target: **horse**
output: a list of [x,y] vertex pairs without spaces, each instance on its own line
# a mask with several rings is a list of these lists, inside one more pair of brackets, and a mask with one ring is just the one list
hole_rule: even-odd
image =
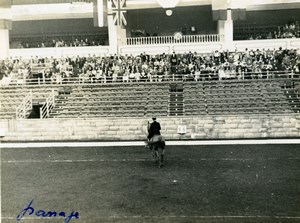
[[151,151],[152,156],[154,159],[156,164],[157,162],[159,167],[160,168],[164,166],[163,162],[164,154],[164,150],[166,146],[165,140],[163,136],[155,134],[148,142],[147,140],[147,146]]

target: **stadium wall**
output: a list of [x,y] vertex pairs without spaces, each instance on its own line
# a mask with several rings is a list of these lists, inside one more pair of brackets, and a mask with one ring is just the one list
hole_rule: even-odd
[[[167,140],[186,139],[233,139],[240,138],[244,139],[259,138],[300,138],[300,114],[272,115],[262,115],[252,114],[252,115],[218,116],[171,117],[162,117],[158,119],[162,127],[162,134]],[[60,141],[64,140],[68,141],[87,140],[93,141],[128,140],[146,140],[146,128],[148,119],[144,118],[132,118],[112,117],[110,118],[84,119],[34,119],[20,120],[0,120],[0,129],[2,129],[2,135],[1,139],[3,142],[16,141]],[[181,136],[177,132],[179,125],[186,125],[187,133]]]

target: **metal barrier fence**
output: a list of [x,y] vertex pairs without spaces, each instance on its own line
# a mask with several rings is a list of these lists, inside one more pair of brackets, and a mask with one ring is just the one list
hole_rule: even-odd
[[196,75],[188,74],[170,74],[154,75],[142,76],[134,74],[126,77],[121,75],[115,76],[105,76],[97,77],[93,76],[91,77],[83,75],[79,77],[68,77],[62,78],[61,76],[56,78],[42,78],[20,79],[12,79],[4,84],[0,82],[0,87],[10,86],[45,85],[49,85],[82,84],[101,84],[116,83],[120,83],[153,82],[173,82],[184,81],[182,82],[191,81],[199,82],[220,81],[243,80],[262,80],[283,79],[287,79],[300,80],[300,73],[286,72],[279,71],[277,72],[263,72],[259,73],[251,72],[246,72],[224,75],[220,75],[217,73],[209,73]]

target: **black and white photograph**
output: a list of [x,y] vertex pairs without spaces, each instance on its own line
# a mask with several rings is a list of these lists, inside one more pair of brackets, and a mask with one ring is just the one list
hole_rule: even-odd
[[6,223],[300,223],[300,0],[0,0],[0,222]]

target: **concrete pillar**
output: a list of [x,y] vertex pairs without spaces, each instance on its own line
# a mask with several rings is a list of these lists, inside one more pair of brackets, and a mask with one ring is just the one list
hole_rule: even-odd
[[2,1],[4,2],[0,2],[0,59],[4,59],[8,57],[9,57],[9,29],[11,29],[12,25],[12,18],[11,5],[9,1]]
[[5,59],[9,57],[9,30],[7,29],[0,29],[0,60],[1,60]]
[[126,45],[126,29],[121,26],[116,26],[113,21],[113,17],[114,16],[110,15],[108,17],[108,25],[109,43],[111,51],[110,53],[113,54],[117,54],[121,53],[120,50],[120,46],[125,45]]
[[233,41],[233,26],[232,13],[230,9],[228,9],[227,12],[227,20],[218,20],[218,33],[219,35],[223,35],[223,39],[221,39],[221,41],[223,40],[225,48],[231,51],[235,49]]
[[112,15],[108,15],[108,33],[109,39],[110,53],[112,54],[116,54],[118,52],[117,35],[117,31],[113,21],[113,17]]

